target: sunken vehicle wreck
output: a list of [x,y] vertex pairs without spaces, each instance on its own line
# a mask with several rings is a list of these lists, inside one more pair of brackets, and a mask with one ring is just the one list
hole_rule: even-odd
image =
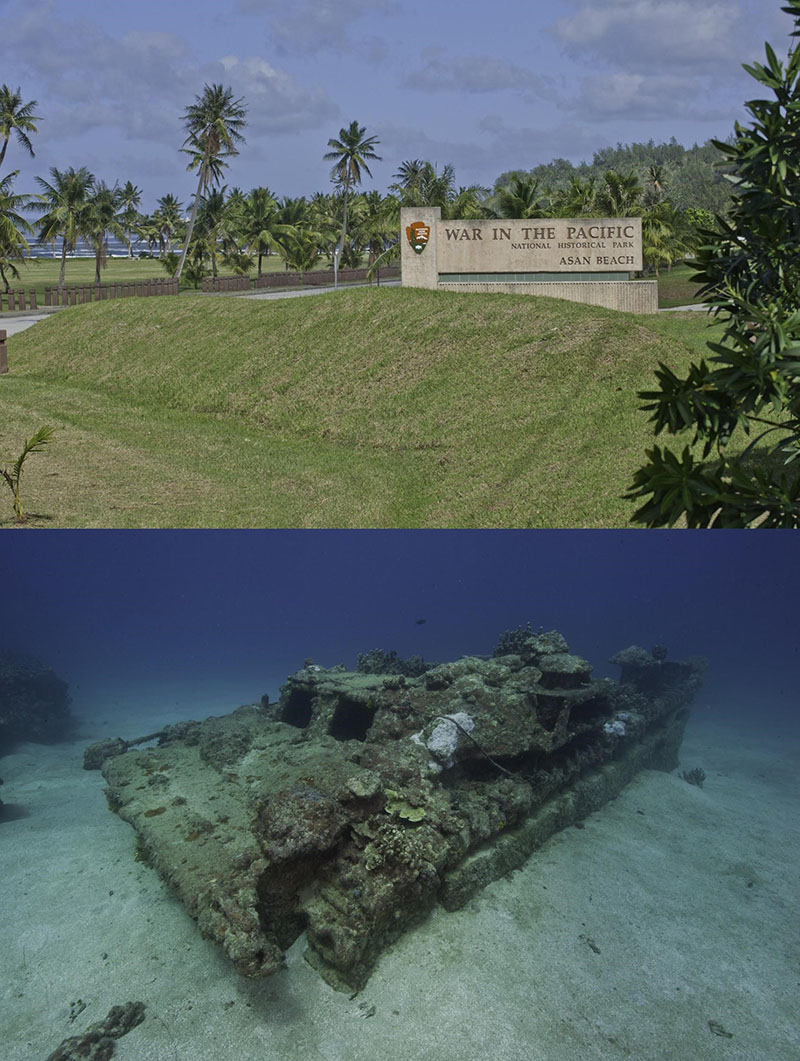
[[674,769],[691,700],[700,683],[704,660],[670,661],[664,649],[626,648],[611,659],[621,666],[621,680],[593,680],[589,663],[571,653],[561,634],[524,630],[503,635],[493,657],[469,657],[407,673],[394,655],[371,654],[371,665],[358,671],[309,665],[289,677],[277,702],[243,707],[226,716],[168,726],[154,747],[135,751],[123,740],[88,749],[86,766],[102,764],[110,807],[136,829],[138,856],[151,863],[174,889],[205,935],[219,942],[237,969],[246,976],[266,976],[283,967],[285,950],[306,931],[308,960],[333,987],[353,990],[363,986],[382,950],[438,904],[455,910],[489,882],[520,866],[549,835],[580,820],[613,797],[642,769]]

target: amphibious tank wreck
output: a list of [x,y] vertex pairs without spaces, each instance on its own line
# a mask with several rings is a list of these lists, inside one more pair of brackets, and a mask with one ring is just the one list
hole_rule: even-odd
[[239,971],[248,977],[266,976],[283,967],[285,950],[305,931],[308,961],[337,989],[362,988],[383,949],[438,904],[455,910],[489,882],[519,866],[553,833],[577,822],[615,796],[641,769],[672,770],[705,661],[672,662],[664,649],[626,648],[611,659],[621,667],[620,680],[593,680],[590,664],[571,652],[561,634],[527,629],[503,634],[493,656],[472,656],[442,664],[407,663],[379,652],[361,657],[359,671],[308,665],[289,677],[277,702],[242,707],[227,716],[173,725],[157,735],[157,745],[136,751],[119,739],[87,749],[86,768],[102,765],[110,807],[136,829],[138,856],[151,863],[174,889],[204,934],[218,942]]

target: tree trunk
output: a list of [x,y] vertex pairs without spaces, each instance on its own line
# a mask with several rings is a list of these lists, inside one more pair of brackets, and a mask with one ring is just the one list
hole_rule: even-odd
[[179,263],[174,279],[179,280],[183,269],[192,235],[204,180],[206,167],[204,163],[200,168],[200,176],[190,219]]
[[58,287],[60,291],[63,290],[65,281],[66,253],[67,245],[66,236],[63,237],[62,244],[62,249],[61,262],[58,283]]
[[345,180],[343,200],[343,224],[338,245],[338,251],[334,251],[334,287],[338,287],[338,270],[339,262],[344,246],[346,236],[347,222],[347,202],[349,187],[349,173]]

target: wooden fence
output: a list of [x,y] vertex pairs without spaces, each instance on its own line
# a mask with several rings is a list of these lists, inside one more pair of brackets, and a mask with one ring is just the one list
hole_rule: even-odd
[[155,279],[103,284],[70,285],[60,289],[56,286],[45,286],[45,306],[66,306],[119,298],[170,295],[177,295],[179,287],[178,281],[171,278]]
[[[293,286],[332,286],[334,281],[334,275],[332,270],[321,271],[272,273],[251,279],[245,276],[233,277],[206,278],[202,280],[202,291],[206,293],[229,292],[255,290]],[[339,282],[343,283],[364,282],[367,278],[367,269],[340,269],[338,274]],[[390,266],[380,270],[380,277],[384,279],[392,279],[400,276],[400,267]]]
[[[44,307],[71,306],[110,299],[179,294],[179,283],[171,277],[115,283],[67,285],[60,289],[56,286],[45,286],[44,291]],[[252,278],[246,276],[207,278],[202,280],[202,291],[208,293],[245,291],[294,286],[331,286],[334,281],[333,270],[304,273],[292,272],[274,273]],[[15,289],[5,293],[0,290],[0,310],[22,311],[39,309],[36,290]],[[367,278],[367,269],[341,269],[338,280],[342,283],[364,282]],[[391,266],[380,270],[380,279],[394,279],[400,276],[400,267]]]
[[[67,285],[61,289],[56,286],[45,286],[44,291],[44,306],[49,307],[66,306],[119,298],[178,294],[178,282],[170,278],[162,279],[155,279],[116,283]],[[5,293],[0,290],[0,310],[38,310],[36,290],[15,289]]]
[[27,292],[23,290],[10,290],[6,293],[0,289],[0,310],[4,309],[4,302],[6,308],[10,310],[20,309],[18,310],[37,309],[37,302],[35,289]]

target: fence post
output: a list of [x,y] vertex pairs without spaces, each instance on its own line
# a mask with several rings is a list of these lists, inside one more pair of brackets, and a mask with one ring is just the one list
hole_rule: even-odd
[[38,309],[37,304],[36,291],[31,289],[30,294],[30,308],[34,310]]
[[7,352],[6,338],[7,334],[6,330],[0,330],[0,374],[4,374],[8,373]]

